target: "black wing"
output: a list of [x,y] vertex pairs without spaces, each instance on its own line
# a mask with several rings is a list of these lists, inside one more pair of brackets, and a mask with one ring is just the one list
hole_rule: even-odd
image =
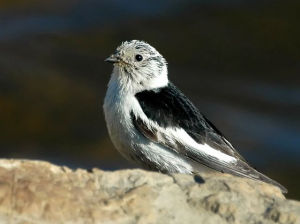
[[260,173],[250,166],[245,160],[232,146],[225,138],[222,134],[210,121],[206,119],[185,95],[177,89],[171,82],[167,87],[157,89],[153,90],[140,92],[135,95],[143,111],[149,119],[157,123],[161,128],[171,127],[184,129],[198,144],[206,144],[217,150],[237,159],[234,163],[230,163],[218,159],[212,156],[202,154],[192,148],[188,148],[179,140],[171,137],[165,132],[154,126],[150,126],[139,117],[132,112],[131,113],[131,118],[134,125],[146,138],[163,145],[190,159],[198,162],[213,169],[224,172],[259,180],[278,186],[284,193],[288,192],[285,188],[275,181]]
[[232,146],[225,138],[223,134],[205,117],[200,112],[184,94],[171,83],[169,83],[167,87],[165,87],[153,90],[144,91],[140,92],[135,95],[139,102],[144,112],[148,118],[156,122],[163,127],[181,127],[197,142],[203,144],[205,143],[218,150],[226,154],[244,161],[245,160]]

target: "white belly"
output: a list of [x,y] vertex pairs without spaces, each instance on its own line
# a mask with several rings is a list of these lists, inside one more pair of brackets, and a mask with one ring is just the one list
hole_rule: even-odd
[[109,88],[106,95],[103,108],[106,122],[109,134],[114,145],[117,149],[126,159],[134,161],[145,167],[171,173],[173,172],[188,173],[193,172],[193,167],[191,163],[181,156],[158,143],[152,142],[137,131],[132,123],[130,114],[132,110],[137,114],[141,114],[145,116],[137,100],[134,95],[127,94],[123,94],[115,89]]
[[125,106],[130,103],[130,99],[123,99],[125,98],[120,99],[119,96],[111,97],[108,94],[105,98],[104,107],[104,112],[107,128],[112,141],[114,145],[123,156],[130,160],[130,149],[132,145],[132,141],[134,138],[133,128],[130,121],[130,112],[128,107]]

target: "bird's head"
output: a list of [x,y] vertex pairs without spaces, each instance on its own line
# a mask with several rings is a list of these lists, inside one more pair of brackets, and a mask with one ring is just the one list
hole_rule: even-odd
[[143,90],[157,88],[161,87],[166,86],[168,82],[167,71],[167,65],[166,61],[160,53],[153,47],[147,43],[142,41],[137,40],[133,40],[124,42],[117,48],[114,54],[113,54],[104,61],[112,63],[114,64],[113,76],[114,75],[118,76],[118,79],[130,85],[134,85],[137,90]]

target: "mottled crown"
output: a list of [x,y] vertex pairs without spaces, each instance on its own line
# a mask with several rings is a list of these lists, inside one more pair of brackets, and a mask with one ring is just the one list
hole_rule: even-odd
[[125,41],[119,46],[111,57],[111,59],[114,63],[115,67],[114,71],[123,83],[129,82],[131,83],[127,85],[136,86],[133,88],[140,89],[148,89],[155,88],[167,85],[168,81],[167,72],[167,63],[163,56],[153,47],[147,43],[143,41],[135,40],[130,41]]
[[[116,50],[115,54],[119,56],[124,61],[130,64],[133,64],[137,66],[137,67],[141,67],[145,66],[151,61],[156,63],[158,67],[162,67],[167,64],[166,61],[160,53],[153,47],[149,44],[143,41],[137,40],[133,40],[129,41],[126,41],[121,44]],[[142,56],[142,60],[137,62],[136,58],[137,54]]]

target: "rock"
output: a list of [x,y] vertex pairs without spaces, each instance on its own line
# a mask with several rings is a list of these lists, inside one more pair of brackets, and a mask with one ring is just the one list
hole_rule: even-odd
[[214,223],[244,223],[257,224],[266,223],[293,224],[300,223],[300,202],[285,199],[278,188],[267,184],[225,174],[211,173],[202,174],[196,177],[180,174],[168,175],[140,170],[122,170],[111,172],[94,169],[90,172],[80,169],[74,171],[66,167],[60,167],[46,162],[21,160],[4,160],[0,161],[0,223],[30,224],[37,223],[85,223],[129,224],[140,223],[151,223],[156,224],[175,223],[203,223],[207,224]]

